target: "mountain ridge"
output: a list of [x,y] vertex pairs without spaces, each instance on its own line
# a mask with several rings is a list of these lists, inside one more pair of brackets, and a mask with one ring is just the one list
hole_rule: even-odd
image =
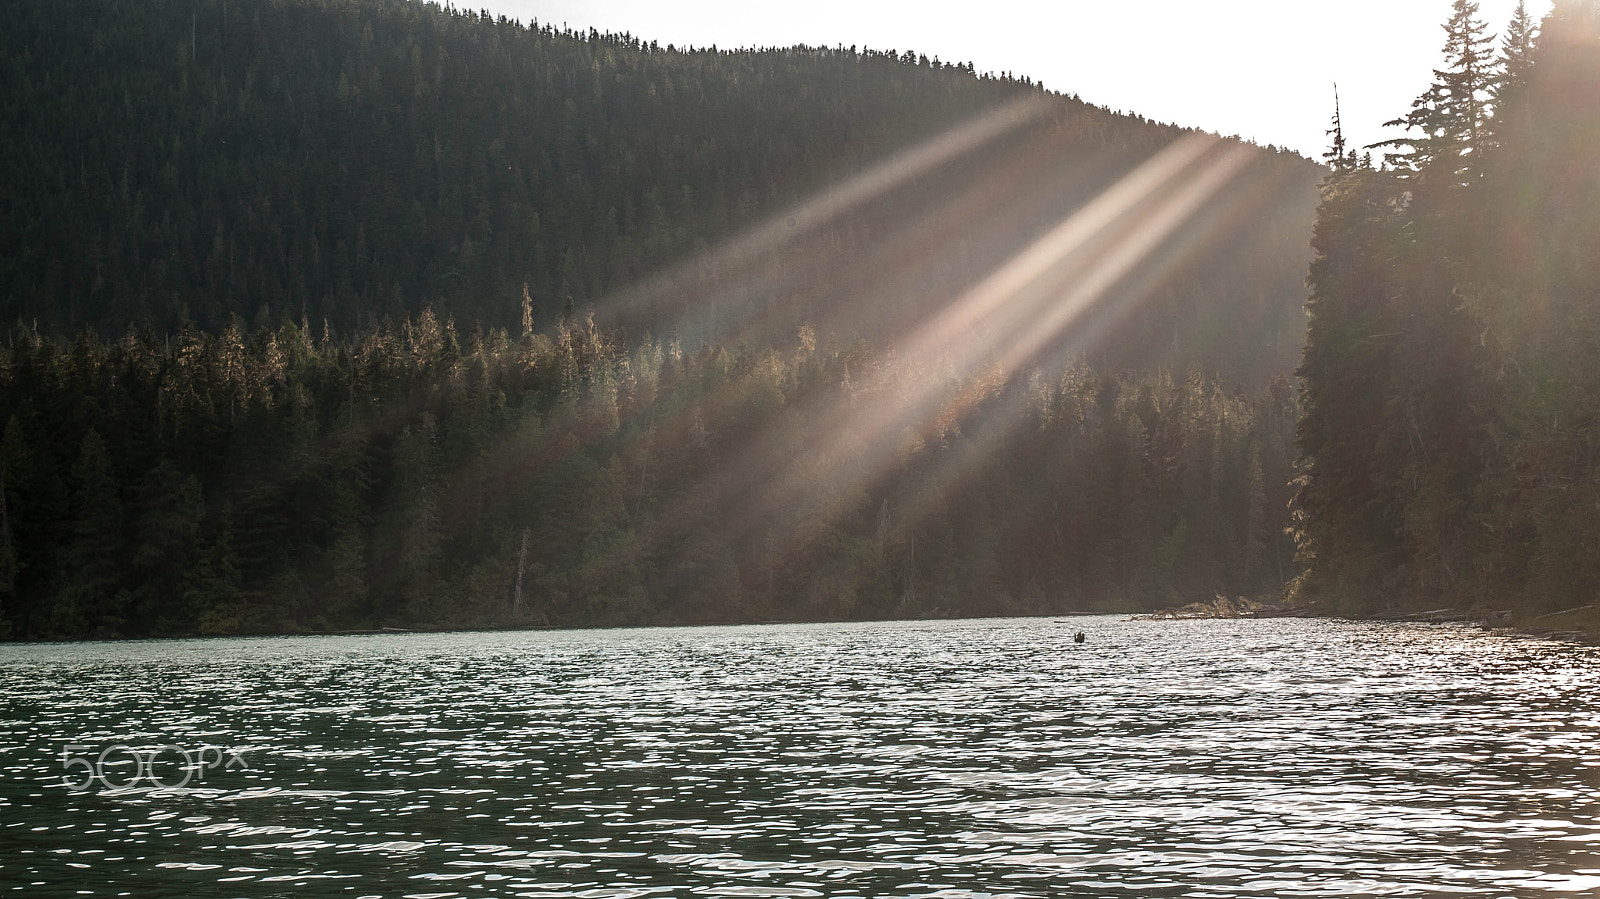
[[[87,324],[112,337],[136,323],[171,332],[188,320],[216,332],[234,315],[250,328],[272,328],[290,319],[352,332],[429,307],[462,323],[516,329],[526,288],[536,326],[548,330],[572,307],[599,306],[668,266],[733,237],[762,219],[1008,102],[1029,99],[1049,109],[1038,128],[1073,132],[1045,148],[1036,130],[973,149],[987,165],[1019,164],[1004,142],[1035,138],[1031,153],[1059,152],[1066,168],[1099,165],[1108,179],[1188,131],[1108,112],[1035,85],[913,55],[812,48],[670,51],[627,35],[563,32],[405,0],[264,0],[258,3],[193,0],[136,8],[103,0],[77,0],[54,8],[14,7],[0,44],[15,86],[2,113],[16,135],[0,158],[0,183],[13,201],[6,265],[0,266],[0,318],[66,334]],[[1279,178],[1308,234],[1320,167],[1278,151]],[[1298,259],[1270,275],[1276,312],[1297,307],[1303,268]],[[938,204],[974,166],[958,159],[914,185]],[[974,282],[1014,248],[1004,245],[941,275],[947,282]],[[695,305],[691,297],[670,315],[602,322],[662,334]],[[1275,326],[1274,372],[1292,368],[1299,327]],[[905,211],[888,195],[855,215],[868,230]],[[1063,194],[1036,212],[1035,232],[1082,201]],[[782,330],[829,314],[843,302],[836,297],[800,310]],[[1226,273],[1204,287],[1211,295],[1228,294],[1239,277]],[[849,217],[826,237],[851,247]],[[1023,183],[1001,199],[1039,203]],[[1181,327],[1194,317],[1176,313],[1151,331]],[[876,338],[846,321],[838,336]],[[1269,376],[1254,370],[1242,378],[1259,387]],[[859,284],[824,287],[836,295]],[[1126,158],[1106,169],[1106,154]]]

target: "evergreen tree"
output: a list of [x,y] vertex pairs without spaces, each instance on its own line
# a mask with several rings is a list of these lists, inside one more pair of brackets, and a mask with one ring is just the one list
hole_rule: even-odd
[[1525,88],[1529,79],[1529,71],[1532,65],[1534,48],[1537,37],[1537,28],[1526,8],[1526,0],[1520,0],[1503,37],[1500,55],[1497,60],[1498,72],[1493,88],[1496,109],[1517,103],[1514,93]]
[[194,604],[197,599],[208,603],[223,596],[213,597],[197,594],[196,573],[203,571],[206,580],[227,576],[218,566],[226,564],[226,559],[206,558],[202,544],[204,506],[199,480],[181,471],[171,459],[163,459],[142,478],[138,490],[139,517],[137,524],[137,541],[131,558],[132,568],[140,583],[133,595],[137,613],[144,625],[157,633],[193,633],[201,607]]
[[1443,53],[1447,67],[1434,71],[1435,82],[1415,101],[1409,114],[1385,124],[1389,127],[1400,127],[1415,133],[1371,145],[1375,147],[1392,147],[1401,152],[1391,153],[1388,159],[1398,170],[1415,178],[1437,178],[1442,184],[1461,184],[1467,171],[1479,163],[1485,143],[1488,103],[1495,79],[1491,48],[1494,40],[1477,17],[1480,5],[1474,0],[1454,0],[1451,16],[1444,26],[1446,37]]
[[1337,84],[1334,85],[1335,107],[1330,129],[1326,133],[1330,138],[1330,148],[1323,155],[1329,166],[1337,170],[1344,170],[1354,166],[1353,150],[1348,149],[1342,127],[1342,119]]
[[70,543],[60,548],[56,569],[63,578],[50,605],[43,632],[56,637],[117,636],[124,628],[128,593],[120,585],[123,507],[113,475],[111,461],[105,442],[96,429],[90,428],[83,438],[73,470],[72,504],[75,511]]
[[0,454],[0,640],[11,637],[13,628],[6,611],[15,601],[16,584],[19,565],[8,505],[5,460]]

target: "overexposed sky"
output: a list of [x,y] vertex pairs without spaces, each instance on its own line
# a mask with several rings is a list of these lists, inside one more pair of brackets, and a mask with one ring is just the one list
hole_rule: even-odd
[[[1347,137],[1356,147],[1389,137],[1380,124],[1405,113],[1439,66],[1450,0],[990,0],[980,3],[892,0],[488,0],[466,0],[457,4],[523,20],[623,32],[664,44],[724,47],[814,45],[908,49],[950,62],[973,62],[979,70],[1008,71],[1111,109],[1296,149],[1309,156],[1321,156],[1332,108],[1332,83],[1339,82]],[[1481,17],[1498,36],[1516,5],[1516,0],[1481,0]],[[1549,12],[1550,0],[1529,0],[1528,8],[1537,20]]]

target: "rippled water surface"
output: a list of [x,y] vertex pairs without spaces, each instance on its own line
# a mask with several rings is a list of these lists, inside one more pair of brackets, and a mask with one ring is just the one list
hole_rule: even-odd
[[[1169,896],[1532,895],[1599,892],[1600,657],[1591,649],[1486,634],[1465,628],[1308,621],[1135,622],[1096,618],[498,634],[403,635],[0,647],[0,888],[26,895],[239,896]],[[182,767],[183,748],[210,764],[201,783]],[[94,763],[105,778],[75,790]],[[140,755],[114,747],[174,746]]]

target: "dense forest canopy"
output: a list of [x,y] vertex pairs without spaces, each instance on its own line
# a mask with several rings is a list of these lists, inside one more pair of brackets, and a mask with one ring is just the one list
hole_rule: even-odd
[[394,626],[666,623],[1146,609],[1216,593],[1270,595],[1296,571],[1286,530],[1297,397],[1286,376],[1300,345],[1304,269],[1321,167],[1291,154],[1112,114],[1029,84],[906,53],[817,48],[747,51],[665,48],[625,35],[577,34],[400,0],[76,0],[7,6],[0,41],[7,80],[0,176],[7,197],[0,311],[12,323],[0,360],[0,625],[16,638],[297,631]]
[[1399,120],[1392,167],[1377,169],[1337,141],[1316,230],[1308,342],[1301,370],[1305,416],[1299,428],[1301,552],[1309,567],[1298,588],[1342,611],[1367,614],[1385,606],[1419,604],[1546,612],[1593,603],[1600,588],[1600,411],[1594,386],[1600,382],[1600,155],[1600,12],[1590,0],[1562,0],[1537,28],[1523,7],[1496,42],[1470,0],[1457,0],[1446,28],[1445,62],[1433,87]]
[[[348,335],[431,308],[443,318],[517,329],[526,289],[536,328],[553,328],[566,309],[595,306],[603,326],[664,335],[677,325],[686,344],[738,341],[725,324],[744,310],[782,306],[773,334],[811,323],[825,337],[887,339],[891,309],[909,317],[928,313],[1178,134],[1176,129],[1108,112],[1023,82],[904,52],[809,47],[737,51],[665,48],[628,35],[578,34],[405,0],[72,0],[8,5],[0,15],[0,58],[6,66],[0,175],[7,202],[0,273],[0,319],[66,335],[87,324],[106,338],[143,323],[164,334],[190,322],[215,334],[233,317],[260,330],[303,319]],[[1259,387],[1294,364],[1304,324],[1298,312],[1318,168],[1290,154],[1268,153],[1218,216],[1228,220],[1156,285],[1154,298],[1088,355],[1117,367],[1195,363]],[[906,150],[1007,104],[1032,99],[1038,114],[971,152],[817,223],[800,219],[794,243],[759,261],[763,277],[696,265],[652,303],[617,298],[647,278]],[[1247,345],[1233,340],[1231,321],[1248,322]]]
[[[24,335],[6,355],[5,403],[14,411],[0,440],[5,489],[0,518],[6,610],[17,633],[28,637],[319,630],[377,625],[625,624],[1030,613],[1153,607],[1201,594],[1272,592],[1290,571],[1286,501],[1296,403],[1285,379],[1254,400],[1202,377],[1112,377],[1079,366],[973,378],[896,367],[863,346],[817,346],[806,332],[779,349],[685,353],[658,341],[627,349],[583,321],[512,341],[501,331],[460,333],[426,313],[396,333],[381,329],[356,345],[324,342],[292,326],[246,339],[234,328],[215,338],[188,329],[168,343],[137,334],[108,346],[88,334],[65,346]],[[924,431],[893,433],[884,464],[866,472],[863,439],[838,440],[831,418],[891,402],[931,380],[939,402]]]

